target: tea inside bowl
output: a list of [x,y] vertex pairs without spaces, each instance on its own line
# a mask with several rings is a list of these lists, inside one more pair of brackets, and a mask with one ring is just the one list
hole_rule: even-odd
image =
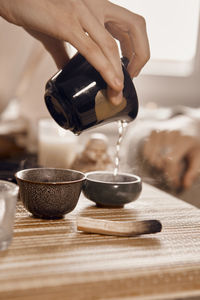
[[87,178],[89,180],[90,180],[103,183],[106,184],[114,183],[121,184],[131,183],[135,183],[138,181],[140,181],[140,179],[138,176],[130,174],[123,173],[119,173],[116,175],[110,172],[91,172],[93,173],[88,173]]
[[74,182],[72,181],[82,180],[84,176],[83,173],[73,170],[62,169],[48,168],[38,168],[34,169],[30,169],[19,171],[16,176],[20,179],[37,183],[53,183],[60,184],[68,182]]
[[87,173],[85,183],[83,187],[83,192],[86,197],[90,200],[95,202],[98,206],[111,207],[122,207],[126,204],[131,202],[137,199],[140,194],[142,189],[142,185],[141,178],[136,175],[125,173],[119,173],[115,176],[112,172],[100,171],[91,172]]

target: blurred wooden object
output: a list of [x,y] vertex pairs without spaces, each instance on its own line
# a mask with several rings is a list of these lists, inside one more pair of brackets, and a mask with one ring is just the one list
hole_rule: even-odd
[[[121,209],[113,209],[97,208],[82,196],[75,210],[63,219],[49,221],[32,218],[19,201],[17,208],[13,242],[8,250],[0,253],[0,299],[41,300],[65,299],[86,300],[104,299],[108,300],[149,299],[153,300],[160,299],[186,299],[193,296],[200,300],[200,211],[196,208],[151,186],[144,184],[142,193],[139,199]],[[76,228],[76,216],[119,221],[136,221],[152,219],[159,219],[164,227],[160,233],[130,237],[118,237],[78,232]]]

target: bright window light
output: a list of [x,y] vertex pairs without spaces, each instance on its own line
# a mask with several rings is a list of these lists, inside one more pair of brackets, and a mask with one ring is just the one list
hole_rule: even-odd
[[165,73],[168,75],[173,75],[176,73],[183,76],[189,75],[193,69],[193,64],[196,53],[200,6],[200,0],[132,0],[113,0],[111,1],[145,17],[146,21],[151,50],[151,59],[146,68],[144,68],[145,73]]

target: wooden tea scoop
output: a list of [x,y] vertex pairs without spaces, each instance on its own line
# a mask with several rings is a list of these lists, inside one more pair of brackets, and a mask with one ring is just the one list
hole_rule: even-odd
[[162,228],[162,224],[157,220],[132,221],[113,221],[107,220],[97,219],[82,217],[78,217],[77,220],[77,228],[78,230],[90,233],[95,233],[107,235],[124,236],[135,236],[143,234],[148,234],[153,233],[160,232]]

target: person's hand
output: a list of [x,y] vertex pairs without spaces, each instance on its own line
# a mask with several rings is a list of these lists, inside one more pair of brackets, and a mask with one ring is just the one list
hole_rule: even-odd
[[147,161],[150,165],[164,172],[166,179],[170,185],[174,188],[189,188],[199,174],[200,168],[200,141],[196,138],[191,136],[183,135],[178,131],[152,131],[151,133],[144,143],[143,148],[143,156]]
[[122,55],[129,59],[128,70],[132,78],[137,76],[150,57],[150,53],[144,18],[106,0],[14,0],[0,0],[0,14],[10,22],[23,27],[36,38],[40,40],[51,54],[59,68],[63,66],[69,59],[63,42],[68,42],[76,48],[101,74],[108,85],[108,96],[112,103],[117,105],[122,101],[123,75],[118,47],[114,38],[119,39],[122,51]]

